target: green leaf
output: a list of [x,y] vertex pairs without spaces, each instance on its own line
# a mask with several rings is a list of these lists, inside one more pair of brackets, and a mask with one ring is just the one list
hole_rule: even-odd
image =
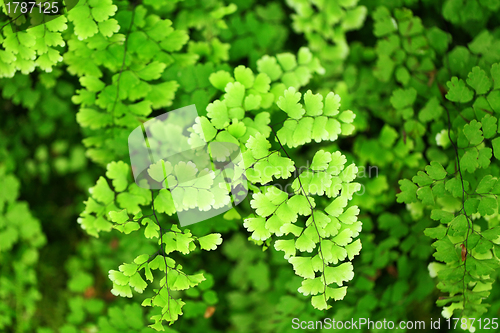
[[312,264],[312,262],[311,258],[307,257],[292,257],[287,260],[293,265],[293,268],[296,274],[304,278],[313,279],[315,276]]
[[300,119],[297,124],[297,126],[293,134],[293,140],[296,146],[311,142],[311,137],[312,129],[314,122],[313,118],[309,117],[305,117],[305,118]]
[[73,275],[68,283],[68,289],[74,292],[80,292],[80,293],[84,292],[87,288],[92,286],[94,282],[94,280],[93,276],[83,271],[82,272],[78,272]]
[[468,88],[466,86],[463,80],[459,79],[456,77],[452,77],[451,81],[448,81],[447,84],[449,90],[445,97],[452,102],[466,103],[472,100],[473,96],[473,92]]
[[444,110],[441,106],[437,97],[433,97],[428,100],[428,101],[423,109],[419,112],[418,117],[421,122],[428,122],[432,120],[436,120],[440,117]]
[[114,223],[122,224],[129,220],[129,217],[126,210],[122,210],[120,211],[113,211],[109,212],[109,216],[111,221],[116,222]]
[[[181,233],[179,232],[175,234],[176,243],[175,244],[175,250],[182,253],[183,254],[188,254],[190,251],[190,244],[194,239],[192,238],[190,233]],[[175,230],[176,225],[172,225],[172,230]]]
[[236,80],[242,84],[247,89],[251,89],[254,84],[255,78],[253,73],[251,69],[241,65],[237,67],[236,67],[234,71],[234,76]]
[[147,226],[145,229],[144,233],[145,237],[150,239],[153,238],[158,238],[160,229],[159,226],[150,219],[145,219],[147,222]]
[[128,284],[124,285],[120,285],[115,283],[113,283],[113,287],[110,292],[114,295],[116,296],[127,297],[131,298],[132,296],[132,292],[130,287]]
[[310,167],[311,169],[316,171],[325,170],[327,169],[332,159],[331,157],[331,153],[327,152],[323,150],[318,150],[320,151],[317,151],[313,158],[313,160]]
[[486,93],[490,90],[491,86],[491,81],[486,74],[486,72],[479,67],[477,66],[472,69],[468,76],[467,83],[467,84],[473,88],[476,92],[476,94],[481,95],[485,94]]
[[[346,110],[348,111],[343,111],[338,117],[339,120],[344,123],[352,123],[354,120],[356,116],[351,110]],[[349,135],[346,133],[345,134],[343,129],[342,133],[345,135]]]
[[[285,223],[289,223],[290,222],[286,222],[276,214],[277,215],[271,215],[267,220],[265,224],[265,228],[271,232],[279,236],[283,235],[283,232],[281,230]],[[286,207],[286,205],[281,205],[280,208],[282,207]]]
[[334,283],[336,283],[339,287],[343,285],[343,281],[344,282],[350,281],[354,277],[353,266],[351,262],[347,262],[340,265],[336,267],[326,267],[324,273],[325,278],[328,285]]
[[276,216],[278,217],[283,221],[287,223],[290,222],[296,222],[297,220],[297,207],[291,205],[287,202],[280,205],[276,211]]
[[235,82],[231,75],[227,71],[221,70],[218,71],[210,75],[209,80],[212,85],[219,90],[224,91],[225,88],[228,82]]
[[120,30],[120,27],[117,20],[113,19],[109,19],[109,20],[101,22],[98,23],[98,26],[99,30],[103,36],[107,37],[111,37]]
[[297,290],[301,293],[306,296],[311,295],[315,295],[321,292],[322,291],[324,291],[325,287],[320,276],[316,278],[312,279],[306,279],[302,281],[301,287]]
[[419,200],[421,200],[424,205],[435,205],[434,196],[430,187],[429,186],[425,186],[418,189],[416,193]]
[[165,64],[158,61],[153,61],[144,68],[139,71],[135,72],[140,79],[148,81],[159,79],[161,75],[166,67],[166,65]]
[[[76,35],[80,40],[84,40],[94,35],[98,32],[98,27],[94,20],[92,19],[91,14],[90,7],[81,5],[74,8],[68,13],[68,19],[73,22],[75,26],[74,30]],[[101,18],[105,16],[104,12],[104,16],[100,16]]]
[[205,117],[197,117],[193,126],[193,130],[197,133],[203,138],[204,138],[205,142],[209,142],[212,141],[217,133],[217,131],[209,120]]
[[117,10],[117,6],[113,4],[111,0],[104,0],[100,1],[92,1],[89,3],[92,7],[92,16],[97,22],[101,22],[107,20],[109,17],[114,15]]
[[123,264],[119,266],[119,269],[124,275],[129,276],[136,274],[138,267],[138,265],[136,264]]
[[252,88],[261,93],[266,93],[269,91],[270,87],[271,80],[268,75],[264,73],[259,73],[256,77]]
[[395,66],[395,62],[387,55],[383,54],[379,56],[377,60],[376,65],[374,72],[374,76],[378,79],[383,82],[387,82],[391,79],[393,71]]
[[133,275],[130,278],[129,284],[136,292],[141,293],[144,291],[147,286],[147,284],[142,278],[141,276],[138,272]]
[[441,210],[437,209],[433,209],[431,212],[431,219],[436,220],[440,220],[441,223],[448,223],[454,218],[454,214],[450,212],[448,212]]
[[358,215],[360,211],[358,208],[358,206],[351,206],[339,216],[338,217],[338,218],[341,222],[345,224],[350,224],[348,225],[355,223],[357,220],[357,215]]
[[357,240],[347,245],[345,248],[346,249],[349,260],[353,260],[354,256],[359,255],[360,252],[362,247],[361,241],[358,238]]
[[114,187],[115,191],[120,192],[124,191],[128,185],[128,178],[130,170],[130,167],[122,161],[112,162],[107,165],[107,169],[106,176],[111,179],[112,179],[112,183]]
[[175,214],[176,210],[175,205],[172,196],[171,192],[167,189],[161,189],[158,193],[154,200],[155,209],[156,209],[158,213],[165,213],[169,215]]
[[363,25],[367,12],[367,8],[363,6],[356,6],[358,7],[348,9],[346,12],[346,16],[343,18],[342,23],[342,27],[345,31],[354,30],[360,29]]
[[345,296],[347,292],[347,287],[335,288],[327,287],[326,290],[326,294],[328,298],[332,298],[337,301],[340,300],[342,300]]
[[295,55],[294,55],[290,53],[281,53],[276,56],[277,59],[284,71],[290,71],[294,69],[297,65],[296,59]]
[[495,241],[499,238],[500,234],[500,226],[498,226],[482,231],[482,236],[486,239],[491,241]]
[[287,193],[281,190],[276,187],[269,187],[265,189],[267,190],[265,193],[266,198],[270,200],[271,203],[275,205],[279,205],[283,203],[287,198],[288,197]]
[[411,78],[410,72],[405,68],[405,67],[402,66],[398,67],[395,73],[397,81],[401,83],[404,86],[406,86],[409,82]]
[[329,307],[326,302],[326,296],[324,295],[316,295],[311,298],[311,303],[313,307],[319,310],[325,310],[329,308]]
[[500,89],[500,63],[496,63],[491,66],[491,68],[490,72],[494,83],[494,87],[492,87],[496,90]]
[[439,239],[443,238],[446,234],[447,230],[448,229],[442,226],[437,226],[439,227],[431,228],[427,228],[424,230],[424,234],[429,237],[435,239]]
[[130,278],[131,277],[127,276],[121,272],[114,270],[110,270],[108,273],[109,279],[115,284],[125,286],[123,285],[128,285]]
[[407,89],[398,89],[393,91],[393,94],[390,99],[391,103],[395,109],[403,109],[403,108],[411,106],[415,102],[417,94],[417,92],[414,88],[411,88]]
[[491,45],[492,40],[493,40],[492,36],[489,31],[485,30],[480,33],[476,35],[473,41],[468,44],[469,49],[474,53],[478,54],[482,54],[487,52]]
[[499,160],[500,160],[500,137],[496,137],[498,138],[493,139],[491,143],[492,143],[493,151],[493,153],[496,159]]
[[[479,155],[478,151],[474,148],[468,148],[465,153],[460,160],[460,164],[461,168],[462,168],[470,173],[472,173],[477,169],[479,165],[478,160]],[[493,144],[494,149],[495,149],[495,145]]]
[[441,54],[445,52],[448,48],[448,46],[451,41],[451,35],[436,27],[431,27],[427,29],[426,29],[425,33],[430,44],[437,52]]
[[436,252],[432,255],[438,260],[446,263],[450,262],[457,261],[459,260],[455,247],[448,237],[445,237],[433,243],[433,245],[436,249]]
[[325,103],[323,113],[326,116],[334,116],[338,114],[339,112],[340,105],[340,101],[341,99],[339,95],[332,93],[334,92],[329,92],[326,97],[325,99]]
[[123,225],[119,225],[114,227],[126,234],[130,234],[131,232],[136,231],[140,229],[140,225],[138,223],[134,223],[130,222],[132,223],[127,223]]
[[134,263],[138,265],[140,265],[144,263],[149,259],[149,255],[145,254],[143,254],[139,256],[134,259]]
[[434,183],[434,180],[430,177],[424,172],[422,171],[418,171],[417,175],[412,178],[412,181],[422,187],[423,186],[425,186],[430,185]]
[[484,239],[480,239],[476,246],[474,248],[475,251],[482,254],[488,253],[491,248],[493,247],[493,243],[489,241]]
[[151,90],[148,94],[146,98],[152,102],[153,109],[158,109],[164,107],[171,106],[174,98],[175,93],[180,85],[175,81],[169,81],[156,84],[151,84],[150,86]]
[[112,119],[109,114],[100,112],[93,109],[87,108],[83,108],[78,111],[76,118],[78,123],[83,127],[88,127],[92,129],[98,129],[106,126],[112,123]]
[[207,106],[207,117],[211,118],[211,122],[216,129],[222,129],[228,126],[230,121],[227,108],[226,103],[223,101],[216,100],[215,102],[211,103]]
[[239,82],[230,82],[226,85],[225,89],[226,93],[224,96],[224,101],[227,106],[227,107],[231,108],[232,107],[241,107],[243,104],[243,99],[245,95],[245,87]]
[[218,299],[217,294],[215,291],[211,290],[204,292],[202,297],[205,302],[206,303],[210,305],[214,305],[218,303]]
[[332,242],[339,246],[344,247],[348,244],[352,242],[352,240],[353,232],[349,229],[344,229],[335,236],[332,238]]
[[[324,116],[319,116],[314,118],[314,121],[312,129],[311,137],[317,142],[319,142],[330,139],[330,134],[327,130],[326,127],[328,123],[328,118]],[[334,135],[338,135],[338,132],[334,134]]]
[[279,79],[281,76],[283,72],[280,66],[279,66],[275,57],[271,57],[265,54],[262,58],[257,61],[257,67],[259,72],[267,74],[271,80],[271,81],[275,81]]
[[479,203],[478,210],[478,211],[482,216],[491,215],[495,213],[496,213],[498,207],[497,206],[497,201],[495,198],[489,197],[482,197]]
[[374,35],[377,37],[381,37],[389,34],[393,32],[397,31],[398,27],[397,23],[395,19],[391,17],[389,10],[385,7],[380,6],[373,12],[373,17],[375,21],[374,26]]
[[244,106],[245,110],[255,110],[259,109],[261,104],[262,98],[260,95],[255,95],[251,94],[247,96],[246,96],[244,100]]
[[295,256],[296,251],[295,250],[295,242],[294,238],[289,240],[278,240],[276,241],[274,246],[277,251],[282,251],[285,253],[284,257],[285,259],[289,259],[290,257]]
[[476,266],[476,270],[478,275],[488,275],[494,272],[498,262],[496,259],[489,259],[477,260],[473,258],[468,259]]
[[304,115],[305,111],[299,102],[301,97],[300,91],[298,93],[294,87],[291,87],[284,91],[284,95],[280,97],[277,103],[278,107],[289,115],[292,119],[300,119]]
[[491,161],[490,161],[492,156],[492,152],[491,148],[485,147],[479,149],[478,164],[480,168],[487,168],[489,165]]
[[214,250],[218,247],[217,246],[222,244],[222,239],[221,234],[217,233],[213,233],[215,234],[211,234],[198,238],[198,240],[200,244],[201,249],[209,251]]
[[457,216],[450,222],[451,227],[459,234],[457,235],[465,235],[467,231],[468,227],[468,222],[466,217],[462,214],[461,214]]
[[256,133],[256,135],[249,138],[246,144],[246,147],[252,152],[252,156],[257,160],[265,157],[269,155],[269,150],[268,150],[271,146],[271,144],[267,140],[264,135],[260,133]]
[[322,114],[323,110],[323,96],[320,94],[312,94],[312,90],[308,90],[304,95],[304,100],[306,112],[307,115],[312,116],[317,116]]
[[418,188],[414,183],[409,180],[405,179],[403,179],[398,182],[400,186],[401,190],[401,192],[397,194],[397,202],[411,203],[417,201],[416,194],[416,192]]
[[479,203],[479,199],[477,198],[471,197],[467,199],[464,204],[465,212],[469,215],[475,214],[477,211],[477,210]]
[[481,120],[481,125],[484,137],[488,139],[492,138],[493,137],[497,134],[497,118],[489,115],[490,114],[486,114]]
[[[266,220],[265,219],[261,217],[256,217],[258,218],[248,218],[244,220],[244,227],[250,232],[252,232],[252,239],[264,241],[270,237],[271,233],[266,229],[265,224]],[[260,215],[262,214],[257,213]]]
[[435,180],[439,180],[445,178],[447,174],[447,173],[439,162],[433,161],[431,161],[430,165],[426,166],[425,170],[430,177]]
[[[301,195],[294,195],[289,199],[288,203],[289,205],[294,207],[298,214],[305,216],[307,216],[311,214],[311,206],[312,205],[312,208],[316,207],[312,198],[309,198],[310,201],[305,196]],[[309,202],[311,203],[310,206]]]
[[470,145],[475,146],[477,145],[483,141],[483,137],[481,129],[481,123],[474,119],[469,123],[464,125],[463,131],[465,135],[469,141]]
[[131,113],[136,115],[143,116],[147,116],[152,112],[151,105],[152,103],[149,101],[141,101],[141,102],[133,104],[128,105],[128,108]]
[[89,190],[92,195],[93,198],[100,202],[104,204],[108,204],[113,201],[114,201],[114,193],[110,188],[106,180],[101,176],[98,180],[95,186],[93,187]]
[[477,186],[476,191],[476,193],[483,194],[490,192],[497,182],[497,179],[490,175],[485,175],[481,180]]
[[300,236],[299,236],[295,243],[295,246],[299,251],[304,252],[308,251],[307,252],[311,253],[316,246],[316,243],[305,233],[304,233]]
[[325,212],[326,212],[330,215],[336,217],[340,216],[343,212],[344,209],[347,205],[347,198],[344,196],[339,196],[334,200],[325,208]]

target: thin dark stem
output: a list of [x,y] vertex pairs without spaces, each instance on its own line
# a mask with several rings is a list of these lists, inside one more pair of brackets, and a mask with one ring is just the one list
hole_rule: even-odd
[[132,11],[132,15],[129,27],[127,33],[125,37],[123,58],[121,66],[117,80],[117,90],[115,98],[111,112],[112,119],[113,133],[114,135],[115,125],[115,110],[119,97],[120,85],[120,81],[123,71],[125,67],[126,58],[128,47],[128,40],[134,23],[135,15],[135,6]]
[[[304,188],[300,178],[300,174],[299,174],[296,166],[294,165],[295,170],[294,171],[297,175],[297,179],[299,183],[300,188],[304,194],[305,197],[310,207],[311,211],[311,217],[316,231],[318,236],[319,241],[318,250],[318,256],[319,254],[323,264],[322,271],[323,280],[324,288],[323,294],[325,299],[325,304],[327,304],[326,289],[327,286],[325,274],[325,262],[322,250],[322,241],[323,239],[320,234],[314,216],[314,209]],[[271,127],[273,133],[281,148],[290,160],[291,158],[287,151],[286,151],[274,129]]]
[[463,303],[462,315],[465,310],[466,306],[466,288],[465,277],[467,273],[467,259],[469,255],[468,250],[468,240],[472,226],[472,220],[468,215],[465,208],[465,187],[462,173],[460,164],[458,148],[453,141],[451,137],[451,120],[449,111],[443,103],[443,105],[447,113],[448,123],[448,137],[454,149],[455,154],[456,158],[456,167],[460,178],[462,189],[462,207],[463,213],[466,218],[468,225],[465,241],[465,248],[466,254],[464,260],[464,265],[463,284],[462,288],[463,288]]
[[[155,208],[154,203],[154,194],[152,189],[151,191],[152,205],[153,215],[156,221],[156,222],[160,229],[160,254],[162,255],[165,265],[165,285],[167,289],[168,296],[167,297],[167,312],[170,312],[170,289],[168,285],[168,268],[166,260],[166,254],[164,249],[163,238],[163,229],[157,217]],[[162,313],[162,317],[163,319],[163,315]]]

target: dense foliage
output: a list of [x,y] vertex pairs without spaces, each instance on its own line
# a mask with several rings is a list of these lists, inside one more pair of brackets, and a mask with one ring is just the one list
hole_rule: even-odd
[[[449,331],[482,330],[476,319],[500,317],[500,289],[496,280],[500,265],[500,120],[500,0],[203,0],[78,0],[62,15],[40,16],[16,15],[2,2],[0,48],[0,332],[102,332],[291,332],[293,318],[315,322],[323,319],[424,320],[428,331],[431,318],[460,318],[459,325]],[[229,203],[228,188],[214,186],[216,180],[191,163],[156,161],[146,171],[162,188],[148,189],[135,182],[129,156],[128,134],[154,117],[194,103],[198,113],[195,125],[169,124],[160,130],[178,134],[177,146],[189,149],[200,143],[230,143],[241,151],[241,160],[226,180],[233,190],[243,178],[249,191],[245,200],[231,210],[202,222],[181,228],[176,213],[196,207],[219,208]],[[230,151],[213,151],[213,158],[226,158]],[[183,202],[173,202],[182,193]]]

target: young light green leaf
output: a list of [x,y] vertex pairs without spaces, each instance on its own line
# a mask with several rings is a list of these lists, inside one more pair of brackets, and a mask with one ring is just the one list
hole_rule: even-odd
[[491,81],[486,74],[486,72],[479,67],[477,66],[471,69],[473,70],[468,74],[467,84],[473,88],[476,92],[476,94],[481,95],[485,94],[486,93],[490,90],[491,86]]
[[217,233],[213,233],[215,234],[211,234],[198,238],[198,240],[200,244],[201,249],[208,251],[217,249],[217,246],[222,244],[222,239],[221,234]]
[[284,91],[284,95],[280,97],[277,103],[278,107],[289,115],[292,119],[300,119],[304,115],[305,111],[300,103],[299,103],[301,96],[300,92],[297,92],[295,88],[291,87]]

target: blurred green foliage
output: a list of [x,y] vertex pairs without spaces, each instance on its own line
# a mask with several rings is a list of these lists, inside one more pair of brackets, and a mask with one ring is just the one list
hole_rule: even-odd
[[[308,322],[324,319],[424,320],[428,331],[430,318],[499,318],[500,290],[496,281],[499,265],[500,123],[500,1],[494,0],[261,0],[83,0],[67,14],[28,30],[13,33],[2,2],[0,65],[0,332],[154,332],[162,327],[167,332],[291,332],[293,317]],[[152,194],[134,185],[129,164],[127,141],[128,133],[148,119],[193,103],[204,120],[203,130],[234,139],[254,162],[261,153],[279,151],[280,166],[321,168],[326,157],[342,152],[345,166],[356,165],[359,188],[348,204],[360,210],[351,230],[346,252],[333,267],[352,263],[353,273],[345,295],[325,310],[311,289],[304,288],[304,273],[285,259],[318,246],[291,234],[279,237],[280,229],[262,222],[285,213],[263,213],[269,204],[263,201],[270,180],[287,185],[297,178],[278,171],[268,180],[249,173],[251,194],[242,204],[222,215],[178,231],[167,189]],[[340,101],[338,119],[345,120],[338,128],[316,133],[308,123],[327,115],[331,101]],[[333,195],[315,195],[316,214],[332,211]],[[164,318],[162,301],[153,302],[164,286],[172,287],[165,299],[176,303]],[[173,281],[172,276],[186,273],[193,280]],[[161,281],[168,265],[171,278]],[[300,216],[298,225],[306,227],[306,219]]]

